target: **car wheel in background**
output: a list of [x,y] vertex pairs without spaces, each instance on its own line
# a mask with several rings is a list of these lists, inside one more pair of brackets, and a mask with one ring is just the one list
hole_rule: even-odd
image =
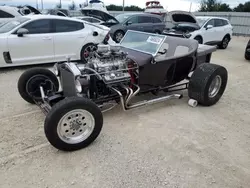
[[188,95],[190,99],[194,99],[195,100],[200,104],[204,106],[210,106],[216,104],[219,100],[225,91],[228,79],[228,73],[226,69],[222,66],[208,63],[204,63],[197,67],[197,68],[193,73],[190,79],[188,89]]
[[81,56],[81,60],[83,63],[87,63],[90,59],[94,57],[94,51],[98,50],[97,49],[97,46],[95,44],[91,43],[90,43],[88,44],[87,44],[84,46],[82,48],[80,56]]
[[248,48],[246,48],[245,52],[245,56],[244,54],[246,60],[250,60],[250,47]]
[[229,43],[230,39],[228,36],[225,36],[222,41],[220,45],[219,43],[219,48],[222,49],[226,49]]
[[202,44],[203,42],[202,38],[199,36],[197,36],[193,39],[196,40],[197,40],[199,44]]
[[119,30],[120,31],[116,31],[114,34],[114,41],[118,43],[120,43],[120,42],[124,36],[125,34],[123,31]]

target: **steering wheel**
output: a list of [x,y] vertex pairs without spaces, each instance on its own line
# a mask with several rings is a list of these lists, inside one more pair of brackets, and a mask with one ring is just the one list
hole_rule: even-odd
[[167,53],[167,49],[164,49],[163,52],[158,51],[159,54],[163,55]]

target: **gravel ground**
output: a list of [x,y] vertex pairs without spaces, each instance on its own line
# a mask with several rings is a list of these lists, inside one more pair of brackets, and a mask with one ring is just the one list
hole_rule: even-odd
[[69,153],[56,150],[47,142],[43,130],[44,116],[38,107],[28,104],[20,98],[16,86],[19,76],[26,69],[11,69],[0,72],[0,171],[0,188],[12,188],[16,187],[25,188],[69,188],[112,188],[151,188],[155,187],[174,188],[215,188],[248,188],[250,184],[250,96],[250,89],[249,85],[250,79],[250,63],[244,60],[244,49],[248,38],[234,37],[228,48],[224,50],[218,50],[213,54],[212,62],[225,66],[229,73],[229,80],[227,88],[219,103],[214,106],[206,108],[199,106],[193,109],[187,105],[187,92],[183,92],[184,98],[180,100],[174,100],[129,111],[123,112],[119,106],[104,115],[104,127],[99,137],[92,145],[85,149]]

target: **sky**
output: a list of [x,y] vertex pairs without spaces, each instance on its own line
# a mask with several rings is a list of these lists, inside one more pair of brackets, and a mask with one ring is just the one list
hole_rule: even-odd
[[[199,4],[200,0],[160,0],[161,3],[167,11],[178,10],[189,11],[191,3],[192,1],[191,11],[197,11],[199,8]],[[21,5],[28,4],[32,6],[36,7],[36,1],[38,1],[39,8],[41,8],[41,1],[43,1],[44,7],[45,8],[54,8],[57,3],[59,3],[59,0],[0,0],[0,5],[3,4]],[[125,6],[135,5],[144,8],[147,0],[125,0]],[[232,7],[236,7],[239,3],[243,3],[248,0],[218,0],[221,2],[225,2],[231,6]],[[123,0],[103,0],[106,6],[107,5],[111,4],[120,5],[122,6]],[[73,0],[61,0],[64,8],[67,8],[69,3]],[[86,1],[84,0],[74,0],[74,1],[77,5],[82,3]]]

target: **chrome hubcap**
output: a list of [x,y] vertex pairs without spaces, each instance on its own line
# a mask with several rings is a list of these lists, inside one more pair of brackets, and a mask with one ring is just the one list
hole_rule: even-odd
[[95,123],[95,121],[93,115],[89,112],[85,110],[81,109],[76,109],[78,110],[73,110],[64,115],[60,120],[57,127],[57,133],[60,139],[66,143],[71,144],[76,144],[81,142],[87,139],[92,133],[94,129]]
[[223,42],[223,46],[226,47],[228,44],[228,39],[226,37]]
[[123,37],[123,34],[121,33],[117,33],[116,35],[116,39],[119,43],[122,39]]
[[211,98],[215,97],[218,93],[221,87],[222,81],[221,76],[217,75],[213,80],[211,83],[210,87],[209,88],[209,97]]
[[84,59],[87,61],[93,58],[94,56],[94,52],[96,49],[97,48],[93,45],[88,46],[84,51],[84,55],[83,53],[84,56]]

